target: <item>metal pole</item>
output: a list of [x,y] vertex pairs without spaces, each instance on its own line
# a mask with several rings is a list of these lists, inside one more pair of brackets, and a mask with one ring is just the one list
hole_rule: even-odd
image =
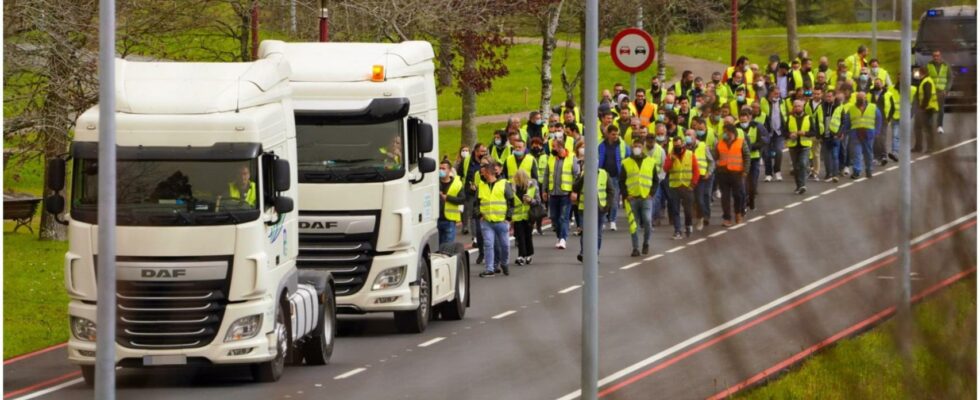
[[95,374],[95,398],[102,400],[114,400],[115,394],[116,280],[116,146],[115,105],[115,0],[100,0],[99,21],[99,126],[98,158],[99,162],[98,175],[98,241],[97,322],[97,344]]
[[325,6],[321,9],[321,13],[319,23],[319,42],[329,42],[329,17],[328,10]]
[[731,4],[732,12],[731,37],[731,65],[735,65],[737,58],[737,49],[738,27],[738,0],[732,0],[732,6]]
[[878,31],[877,21],[878,1],[876,0],[872,0],[871,5],[871,31],[872,53],[872,58],[877,58],[878,56],[877,50],[878,46],[878,41],[877,37]]
[[908,359],[911,354],[911,325],[910,294],[911,290],[910,275],[910,252],[912,236],[912,219],[911,215],[912,197],[911,152],[912,141],[911,86],[911,67],[912,13],[911,0],[903,0],[902,17],[902,37],[900,55],[900,100],[902,105],[900,113],[900,212],[899,241],[898,245],[900,265],[900,280],[897,309],[897,316],[899,327],[898,341],[902,354]]
[[[598,0],[585,0],[584,74],[583,89],[584,99],[582,111],[585,138],[584,205],[585,228],[583,234],[583,273],[584,287],[583,294],[581,391],[583,400],[596,400],[598,393],[598,235],[602,227],[598,222],[598,204],[597,179],[598,175],[597,124],[598,67],[597,53],[598,41]],[[615,203],[615,198],[606,201]]]
[[[636,73],[630,73],[630,96],[631,98],[635,95],[637,86],[637,80]],[[637,9],[637,18],[636,27],[643,30],[643,8],[642,4],[638,4]]]

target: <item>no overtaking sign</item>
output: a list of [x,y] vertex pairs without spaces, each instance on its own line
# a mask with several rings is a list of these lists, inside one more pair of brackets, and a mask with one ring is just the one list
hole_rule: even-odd
[[610,51],[614,64],[622,70],[626,72],[633,73],[641,72],[649,67],[655,57],[655,47],[652,37],[646,32],[638,28],[628,28],[619,32],[612,41]]

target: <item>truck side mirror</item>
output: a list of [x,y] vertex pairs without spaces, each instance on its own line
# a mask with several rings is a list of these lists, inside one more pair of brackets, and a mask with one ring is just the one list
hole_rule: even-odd
[[[48,160],[47,173],[47,182],[49,189],[55,192],[60,192],[65,188],[66,170],[66,160],[59,158]],[[65,201],[62,198],[62,207]]]
[[56,217],[63,213],[65,209],[65,200],[63,196],[59,194],[53,194],[48,196],[44,200],[44,207],[45,211],[56,216]]
[[417,134],[417,151],[424,154],[433,151],[433,129],[431,124],[427,123],[422,123],[418,125]]
[[288,160],[279,159],[275,160],[273,171],[274,173],[274,180],[273,185],[276,191],[280,192],[289,190],[291,186],[290,175],[290,166]]
[[281,215],[288,213],[294,210],[294,202],[292,198],[285,196],[278,196],[274,201],[274,207],[277,213]]
[[428,157],[424,157],[420,159],[419,165],[419,169],[423,174],[428,173],[435,171],[437,167],[437,162],[432,158]]

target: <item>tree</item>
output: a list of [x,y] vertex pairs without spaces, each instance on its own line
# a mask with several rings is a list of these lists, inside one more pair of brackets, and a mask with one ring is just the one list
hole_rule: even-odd
[[658,40],[657,56],[658,76],[663,80],[666,74],[666,55],[669,36],[675,33],[697,31],[713,23],[721,20],[725,14],[724,6],[719,2],[709,2],[697,0],[645,0],[641,2],[645,21],[651,21],[649,30]]
[[796,0],[786,0],[786,20],[789,60],[794,59],[799,52],[799,40],[797,32],[797,19]]
[[551,71],[552,63],[554,52],[557,46],[556,34],[559,23],[564,0],[551,1],[545,0],[542,9],[536,15],[541,28],[542,38],[542,56],[540,69],[541,77],[541,86],[540,109],[546,118],[551,114],[551,105],[553,82]]

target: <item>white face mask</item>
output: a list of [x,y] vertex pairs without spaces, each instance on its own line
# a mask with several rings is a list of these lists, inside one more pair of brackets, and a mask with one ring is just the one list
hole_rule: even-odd
[[633,147],[632,150],[633,155],[635,156],[639,156],[643,154],[643,148],[641,147]]
[[564,135],[562,132],[557,132],[554,134],[554,138],[557,139],[563,139]]
[[470,152],[468,151],[464,151],[460,153],[463,158],[466,158],[470,156]]

